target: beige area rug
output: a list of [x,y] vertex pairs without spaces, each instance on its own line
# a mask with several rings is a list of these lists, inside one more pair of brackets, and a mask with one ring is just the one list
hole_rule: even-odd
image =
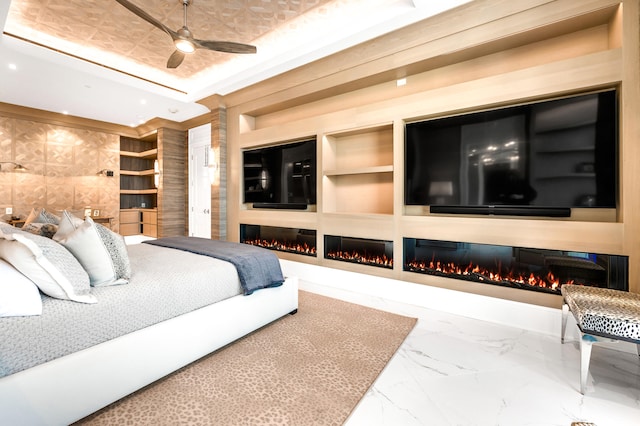
[[78,422],[84,425],[183,425],[342,425],[416,323],[416,319],[401,316],[306,292],[300,290],[298,314],[287,316],[188,366]]

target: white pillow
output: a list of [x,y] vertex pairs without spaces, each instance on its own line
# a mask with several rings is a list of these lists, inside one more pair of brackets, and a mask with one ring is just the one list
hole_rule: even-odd
[[4,227],[0,231],[0,257],[12,265],[35,283],[43,293],[55,298],[70,300],[85,303],[96,303],[97,299],[90,292],[90,285],[88,275],[73,255],[61,245],[50,239],[18,230],[12,233],[6,232]]
[[84,223],[84,221],[65,210],[62,213],[62,215],[58,225],[58,229],[53,238],[55,241],[59,241],[65,238],[75,231],[78,227]]
[[0,259],[0,290],[0,317],[42,315],[42,300],[38,288],[34,283],[5,261]]
[[[111,285],[126,284],[128,281],[119,275],[115,264],[112,259],[109,248],[105,243],[98,230],[96,225],[89,216],[74,231],[69,233],[58,242],[73,254],[88,274],[92,286],[104,286]],[[60,227],[65,230],[67,225],[62,225],[63,220]]]

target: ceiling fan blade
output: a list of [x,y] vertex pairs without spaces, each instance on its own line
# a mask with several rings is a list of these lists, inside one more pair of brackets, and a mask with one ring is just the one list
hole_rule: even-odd
[[120,4],[139,17],[151,24],[162,30],[172,37],[174,40],[177,36],[176,32],[170,29],[137,6],[133,4],[126,0],[115,0]]
[[177,68],[183,61],[185,57],[184,53],[178,50],[176,50],[169,58],[167,62],[167,68]]
[[257,50],[255,46],[251,45],[233,42],[223,41],[204,40],[192,39],[193,43],[199,48],[230,53],[256,53]]

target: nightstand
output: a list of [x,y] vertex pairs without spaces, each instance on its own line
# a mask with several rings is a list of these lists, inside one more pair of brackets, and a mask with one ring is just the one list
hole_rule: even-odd
[[15,227],[20,228],[24,225],[25,221],[24,219],[18,219],[16,220],[12,219],[8,221],[9,224]]

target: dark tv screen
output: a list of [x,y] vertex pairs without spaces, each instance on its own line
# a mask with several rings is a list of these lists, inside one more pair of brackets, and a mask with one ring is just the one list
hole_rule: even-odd
[[269,208],[303,208],[316,203],[316,139],[248,150],[243,152],[244,198],[244,203],[253,203],[254,207]]
[[406,124],[405,133],[405,205],[433,206],[449,206],[460,212],[488,206],[521,207],[524,212],[529,207],[566,209],[582,207],[615,208],[617,189],[617,97],[615,89],[601,92],[586,94],[516,106]]

